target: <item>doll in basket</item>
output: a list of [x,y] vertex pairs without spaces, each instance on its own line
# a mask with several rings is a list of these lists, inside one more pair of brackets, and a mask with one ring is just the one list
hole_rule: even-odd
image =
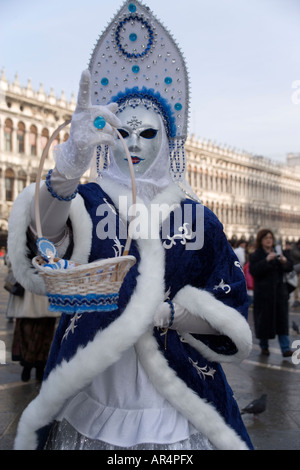
[[[213,213],[202,205],[185,180],[185,144],[189,102],[186,66],[174,40],[147,7],[136,1],[126,1],[95,46],[88,71],[82,72],[77,107],[72,119],[69,140],[56,147],[56,163],[40,193],[43,232],[55,245],[59,256],[82,264],[122,255],[132,208],[131,180],[126,155],[115,132],[117,128],[127,145],[134,165],[137,194],[136,223],[133,227],[130,254],[137,260],[126,276],[119,292],[117,305],[110,310],[62,315],[53,343],[43,383],[38,396],[23,413],[19,424],[15,449],[251,449],[252,445],[220,363],[242,361],[251,350],[251,335],[247,320],[247,291],[241,266],[227,241],[221,224]],[[32,208],[33,188],[28,187],[15,203],[24,206],[24,223],[28,232],[21,238],[33,257],[35,253],[35,221]],[[29,255],[20,264],[21,250],[15,254],[16,276],[28,288],[41,291],[45,289],[39,276],[31,267]],[[84,185],[79,184],[80,178],[92,166],[92,181]],[[12,251],[14,242],[12,237],[9,244]],[[15,222],[12,214],[11,228]]]

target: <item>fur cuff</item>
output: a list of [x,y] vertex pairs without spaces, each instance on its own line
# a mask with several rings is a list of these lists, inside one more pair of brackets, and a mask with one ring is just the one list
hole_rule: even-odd
[[237,353],[229,356],[219,354],[213,351],[202,342],[196,339],[190,333],[181,334],[182,338],[202,354],[208,360],[214,362],[240,362],[249,356],[252,346],[252,333],[247,321],[237,310],[224,304],[208,292],[191,286],[186,286],[178,292],[174,299],[174,303],[178,303],[189,311],[191,314],[199,317],[206,321],[221,334],[229,337],[233,342],[237,349]]

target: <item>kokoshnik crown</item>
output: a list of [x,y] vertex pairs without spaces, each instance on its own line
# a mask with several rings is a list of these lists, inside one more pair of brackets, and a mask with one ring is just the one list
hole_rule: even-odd
[[[179,181],[184,177],[185,165],[184,144],[187,134],[189,107],[189,87],[188,76],[184,58],[177,44],[171,35],[157,19],[147,6],[136,0],[132,1],[127,0],[99,38],[90,59],[89,68],[92,77],[91,100],[93,105],[104,105],[113,102],[118,102],[120,112],[127,105],[134,107],[141,103],[147,107],[151,107],[161,115],[168,135],[170,151],[170,163],[171,173],[174,179]],[[103,149],[97,148],[98,156],[103,153]]]

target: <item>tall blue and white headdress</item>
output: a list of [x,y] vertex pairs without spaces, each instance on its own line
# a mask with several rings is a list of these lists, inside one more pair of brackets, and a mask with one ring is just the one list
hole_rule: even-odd
[[[189,106],[189,84],[187,70],[184,58],[174,39],[147,6],[138,1],[131,1],[127,0],[99,38],[91,57],[89,67],[92,79],[91,100],[93,105],[104,105],[113,102],[117,102],[120,110],[129,104],[134,107],[140,104],[150,107],[160,114],[164,123],[169,141],[170,157],[170,170],[172,178],[178,183],[185,179],[185,159],[184,144],[187,137]],[[98,156],[102,153],[102,167],[107,165],[107,150],[97,148]]]

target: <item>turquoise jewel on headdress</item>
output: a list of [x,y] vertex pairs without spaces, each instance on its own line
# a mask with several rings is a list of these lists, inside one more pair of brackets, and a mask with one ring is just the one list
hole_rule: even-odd
[[130,34],[129,39],[133,42],[135,42],[137,39],[137,35],[135,33],[131,33],[133,34]]
[[128,7],[128,10],[133,13],[136,11],[136,7],[135,4],[131,3],[130,4]]

